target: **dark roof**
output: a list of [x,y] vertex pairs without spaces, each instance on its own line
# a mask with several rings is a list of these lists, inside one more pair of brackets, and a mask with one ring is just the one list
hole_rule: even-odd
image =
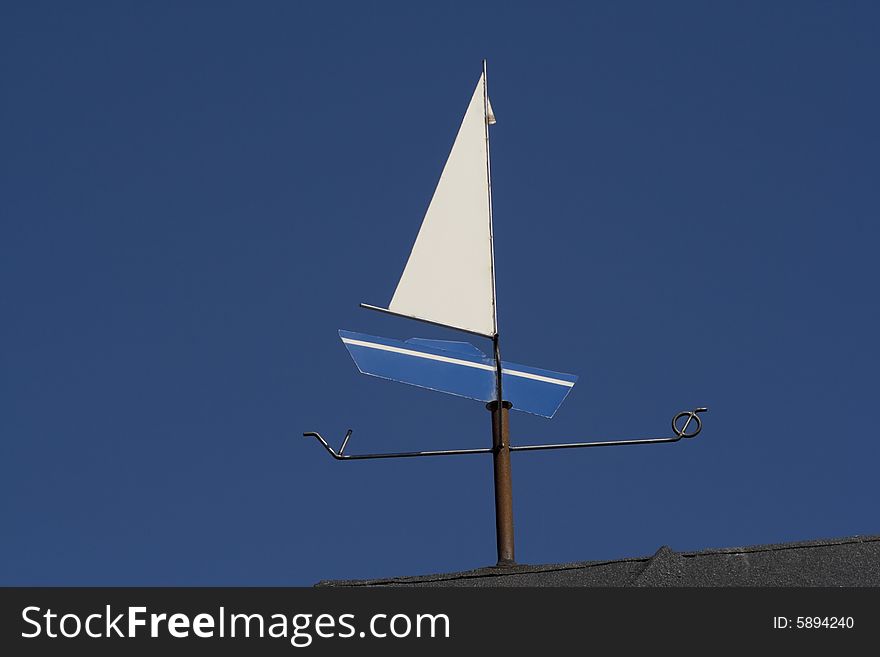
[[388,586],[471,587],[534,586],[543,587],[576,586],[654,587],[669,586],[880,586],[880,536],[854,536],[846,538],[734,548],[713,549],[695,552],[676,552],[665,546],[649,557],[538,566],[526,565],[482,568],[464,572],[370,580],[322,581],[316,586]]

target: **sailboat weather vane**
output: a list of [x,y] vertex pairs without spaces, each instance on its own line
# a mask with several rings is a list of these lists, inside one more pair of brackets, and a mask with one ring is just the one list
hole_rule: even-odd
[[515,564],[510,452],[669,443],[697,436],[703,426],[699,415],[708,409],[701,407],[678,413],[672,420],[672,436],[608,441],[523,445],[509,444],[509,409],[552,418],[578,379],[573,375],[502,361],[496,307],[489,127],[496,122],[487,92],[486,61],[409,257],[388,308],[360,304],[365,308],[471,333],[492,340],[491,357],[470,343],[414,338],[404,341],[339,330],[339,335],[361,373],[485,402],[492,415],[492,447],[465,449],[363,454],[345,454],[352,432],[348,430],[337,452],[318,432],[307,432],[302,435],[316,438],[334,459],[341,460],[492,454],[494,465],[496,528],[498,565]]

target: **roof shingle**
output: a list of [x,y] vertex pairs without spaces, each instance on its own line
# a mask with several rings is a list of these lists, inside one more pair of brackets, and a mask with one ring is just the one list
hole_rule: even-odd
[[675,586],[880,586],[880,536],[855,536],[845,538],[734,548],[713,549],[695,552],[676,552],[665,546],[649,557],[550,565],[519,565],[504,567],[487,567],[464,572],[383,579],[321,581],[316,586],[374,586],[471,587],[534,586],[543,587],[576,586],[656,587]]

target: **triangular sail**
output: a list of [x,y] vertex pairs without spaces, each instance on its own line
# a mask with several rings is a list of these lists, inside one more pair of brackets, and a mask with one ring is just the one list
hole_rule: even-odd
[[496,322],[488,157],[488,123],[494,123],[486,93],[485,76],[481,74],[405,268],[389,306],[392,312],[489,336],[497,334]]

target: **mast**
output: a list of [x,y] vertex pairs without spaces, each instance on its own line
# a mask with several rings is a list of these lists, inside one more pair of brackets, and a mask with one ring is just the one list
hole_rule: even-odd
[[[484,119],[486,147],[486,168],[488,203],[489,238],[490,244],[490,259],[492,286],[492,296],[494,333],[493,340],[497,338],[498,333],[497,302],[495,272],[494,245],[493,217],[490,151],[489,128],[489,107],[487,75],[487,61],[483,59],[483,84]],[[499,400],[500,398],[500,386],[499,388]]]
[[502,381],[502,368],[500,356],[500,345],[497,312],[497,299],[495,269],[493,215],[492,200],[491,167],[489,129],[489,108],[487,74],[487,60],[483,59],[483,86],[484,120],[486,147],[486,168],[488,203],[488,210],[492,296],[494,333],[492,337],[494,356],[496,363],[496,401],[501,402],[503,398]]
[[492,195],[489,141],[489,108],[487,74],[487,61],[483,59],[483,85],[484,119],[486,146],[486,169],[489,216],[489,227],[491,260],[492,296],[494,324],[493,347],[495,363],[496,392],[495,401],[486,405],[492,416],[492,441],[496,523],[497,563],[500,566],[515,564],[512,500],[512,490],[509,435],[509,410],[512,405],[503,399],[502,367],[497,312],[497,301],[495,279],[494,236],[492,213]]

